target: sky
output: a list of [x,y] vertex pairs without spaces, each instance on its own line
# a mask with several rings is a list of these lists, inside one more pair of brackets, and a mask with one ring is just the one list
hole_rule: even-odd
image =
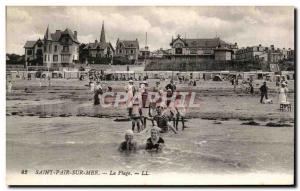
[[294,7],[217,7],[213,6],[207,7],[196,6],[184,7],[180,6],[166,7],[141,7],[127,6],[119,7],[91,6],[87,7],[79,6],[56,7],[50,6],[38,6],[34,7],[30,6],[7,6],[6,11],[6,53],[24,54],[24,45],[27,40],[36,40],[43,37],[48,25],[51,33],[58,29],[63,30],[67,27],[74,31],[78,31],[78,40],[82,43],[93,42],[100,39],[101,25],[104,20],[106,41],[110,41],[115,48],[117,39],[124,40],[133,40],[138,39],[140,44],[140,48],[145,46],[146,32],[148,37],[148,45],[151,51],[156,50],[160,48],[169,49],[172,36],[175,38],[179,33],[182,37],[189,38],[213,38],[217,36],[226,41],[232,43],[237,42],[239,47],[254,46],[260,44],[264,46],[274,45],[279,48],[290,48],[294,49]]

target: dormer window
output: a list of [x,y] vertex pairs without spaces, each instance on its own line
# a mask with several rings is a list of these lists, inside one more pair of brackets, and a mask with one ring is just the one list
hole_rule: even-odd
[[184,46],[180,43],[177,43],[173,46],[176,48],[182,48]]

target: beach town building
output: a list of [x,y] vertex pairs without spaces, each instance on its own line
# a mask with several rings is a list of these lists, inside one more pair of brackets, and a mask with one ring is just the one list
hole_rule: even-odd
[[39,39],[35,41],[27,41],[24,46],[25,52],[25,63],[27,67],[43,67],[43,44],[44,44],[43,40]]
[[266,50],[266,47],[263,47],[260,43],[258,46],[246,47],[247,48],[242,47],[242,48],[236,51],[236,60],[241,61],[252,61],[256,59],[259,59],[263,61],[267,61],[268,57]]
[[140,49],[139,52],[139,59],[146,59],[150,58],[150,51],[148,46],[144,46],[146,47]]
[[287,51],[287,59],[294,59],[294,49],[293,51],[290,47]]
[[169,51],[167,50],[163,50],[165,49],[161,48],[157,50],[151,52],[151,58],[163,58],[165,56],[169,55]]
[[286,60],[292,58],[292,51],[289,47],[289,49],[282,48],[284,49],[275,48],[273,44],[269,47],[265,47],[260,44],[258,46],[254,46],[250,47],[242,48],[236,51],[236,60],[245,62],[250,61],[259,60],[264,62],[273,63],[277,63],[282,60]]
[[100,36],[100,41],[96,40],[94,41],[96,42],[86,44],[83,50],[87,52],[88,58],[86,59],[90,60],[93,60],[93,58],[99,58],[99,59],[103,58],[111,61],[114,55],[114,49],[110,42],[106,42],[104,24],[104,22],[103,21]]
[[138,60],[139,50],[139,43],[138,39],[134,40],[120,40],[118,37],[116,44],[116,48],[115,55],[119,57],[125,57],[127,58],[134,63]]
[[24,46],[25,52],[25,60],[27,69],[35,70],[36,69],[52,69],[57,70],[61,67],[68,67],[77,62],[79,57],[79,42],[77,38],[77,31],[74,32],[67,28],[63,31],[57,30],[53,33],[51,33],[48,25],[43,39],[39,39],[35,41],[27,41]]
[[233,58],[234,53],[238,48],[237,43],[234,44],[228,43],[224,41],[218,37],[209,39],[191,39],[183,38],[179,35],[174,40],[172,36],[172,40],[170,44],[171,48],[171,57],[175,59],[185,59],[198,57],[201,58],[205,58],[214,60],[232,60]]

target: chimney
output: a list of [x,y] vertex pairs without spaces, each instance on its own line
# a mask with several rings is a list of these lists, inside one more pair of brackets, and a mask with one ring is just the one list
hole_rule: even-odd
[[74,31],[74,36],[76,40],[77,38],[77,31]]

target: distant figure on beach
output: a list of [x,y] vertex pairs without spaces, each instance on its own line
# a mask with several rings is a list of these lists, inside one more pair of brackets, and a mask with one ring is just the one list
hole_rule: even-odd
[[249,81],[250,90],[250,94],[253,95],[254,95],[254,88],[252,83],[250,82]]
[[232,77],[231,80],[232,85],[234,85],[235,81],[234,77]]
[[146,145],[145,149],[148,150],[154,150],[159,151],[163,149],[165,141],[164,143],[164,141],[160,136],[160,128],[159,128],[155,126],[151,129],[150,134],[151,132],[151,137],[147,139]]
[[123,141],[120,145],[118,150],[121,152],[126,151],[136,151],[137,149],[137,144],[135,140],[134,142],[134,134],[132,130],[127,130],[125,133],[125,141]]
[[155,86],[153,88],[153,92],[158,92],[163,89],[160,84],[160,81],[156,81]]
[[49,74],[48,76],[48,85],[50,88],[51,84],[51,78]]
[[11,93],[12,91],[12,87],[13,85],[11,81],[8,81],[7,88],[8,93]]
[[170,80],[170,83],[168,84],[167,85],[165,88],[167,91],[167,97],[166,95],[167,101],[167,106],[169,106],[170,102],[171,104],[173,94],[176,89],[176,87],[173,82],[173,80]]
[[92,81],[91,80],[89,84],[90,88],[90,91],[93,92],[95,91],[95,83]]
[[287,102],[287,98],[288,88],[285,86],[287,86],[286,83],[282,83],[280,88],[279,89],[279,93],[278,91],[279,95],[279,103],[285,103]]
[[268,88],[265,81],[264,83],[263,81],[263,84],[260,88],[261,96],[260,103],[263,103],[263,99],[265,96],[265,99],[268,99]]
[[135,94],[136,90],[133,84],[133,80],[129,80],[128,84],[125,86],[125,90],[127,94],[127,101],[128,115],[131,116],[132,112],[132,108],[133,102],[132,104],[133,98],[133,97]]
[[148,82],[144,80],[141,84],[140,82],[140,87],[139,91],[141,95],[142,99],[142,104],[143,108],[146,108],[146,104],[148,95]]
[[170,83],[166,85],[165,89],[167,90],[170,89],[172,93],[173,95],[173,93],[176,89],[176,85],[175,87],[173,80],[170,80]]
[[100,103],[99,95],[102,95],[103,94],[102,85],[101,87],[100,82],[97,82],[97,84],[95,88],[94,95],[94,105],[99,105]]
[[236,76],[235,78],[233,78],[234,92],[236,92],[236,88],[238,84]]
[[39,84],[40,89],[42,86],[42,81],[40,77]]

